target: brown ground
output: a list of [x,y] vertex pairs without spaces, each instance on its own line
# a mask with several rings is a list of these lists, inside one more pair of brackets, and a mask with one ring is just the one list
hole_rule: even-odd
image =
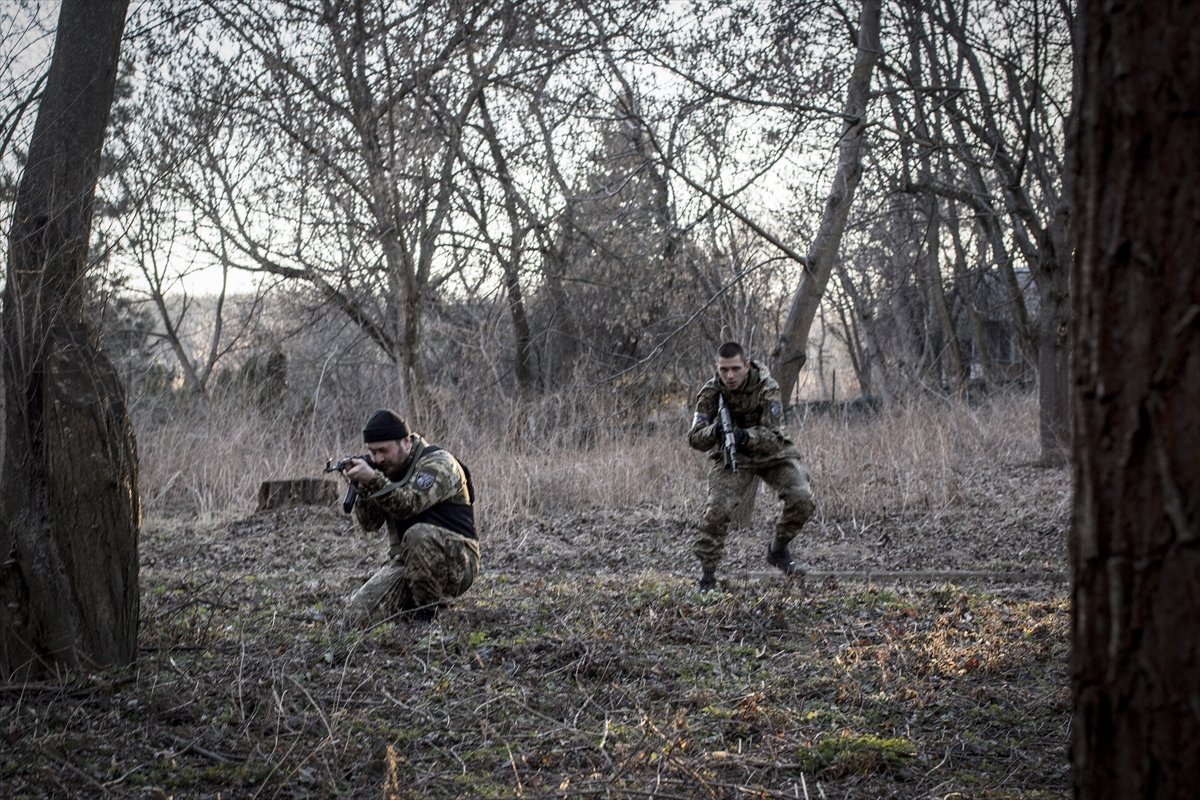
[[795,555],[814,569],[806,582],[786,581],[761,561],[774,504],[761,495],[751,529],[732,534],[720,594],[697,595],[687,531],[700,505],[682,510],[587,510],[533,520],[484,538],[485,571],[471,592],[431,626],[387,625],[342,635],[328,621],[345,596],[380,562],[380,540],[356,533],[340,510],[306,508],[252,515],[225,525],[149,520],[142,539],[142,655],[136,667],[68,678],[64,685],[5,686],[0,697],[0,797],[298,797],[979,798],[1058,797],[1068,794],[1065,543],[1069,496],[1067,472],[1026,465],[999,465],[992,474],[962,477],[961,501],[934,513],[898,515],[867,525],[832,519],[812,523]]

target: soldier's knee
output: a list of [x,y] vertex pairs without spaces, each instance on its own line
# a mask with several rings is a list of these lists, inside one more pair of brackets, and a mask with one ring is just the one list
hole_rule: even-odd
[[711,530],[724,530],[728,525],[731,518],[731,511],[724,506],[712,504],[706,507],[703,517],[702,527]]
[[701,537],[694,542],[692,549],[693,555],[704,565],[709,566],[714,565],[719,562],[724,549],[724,545],[723,540],[716,538],[707,538]]
[[422,562],[434,558],[440,550],[438,533],[428,525],[416,525],[405,532],[401,545],[400,551],[402,559],[405,563],[412,564],[414,560]]
[[789,516],[806,520],[815,512],[815,504],[809,491],[799,488],[792,487],[781,491],[780,496],[784,503],[785,511]]
[[411,546],[422,546],[435,539],[436,535],[434,531],[423,525],[415,525],[406,532],[404,538],[405,543]]
[[806,523],[815,513],[815,503],[809,496],[803,503],[801,507],[801,512]]

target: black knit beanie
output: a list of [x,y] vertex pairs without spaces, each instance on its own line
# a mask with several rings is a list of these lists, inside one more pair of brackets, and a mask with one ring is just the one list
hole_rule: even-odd
[[367,420],[363,433],[363,439],[364,443],[370,443],[404,439],[409,436],[411,432],[407,423],[400,417],[392,411],[387,409],[381,409],[375,411]]

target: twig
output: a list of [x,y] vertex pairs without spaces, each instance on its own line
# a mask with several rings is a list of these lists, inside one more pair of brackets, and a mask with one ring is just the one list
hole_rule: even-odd
[[506,741],[505,747],[509,757],[509,762],[513,772],[516,783],[517,797],[524,798],[524,792],[522,784],[512,751],[507,742]]
[[173,741],[183,746],[177,753],[182,754],[190,751],[211,760],[226,764],[237,764],[244,763],[246,759],[244,756],[229,755],[208,749],[198,744],[196,739],[189,740],[172,733],[167,734]]

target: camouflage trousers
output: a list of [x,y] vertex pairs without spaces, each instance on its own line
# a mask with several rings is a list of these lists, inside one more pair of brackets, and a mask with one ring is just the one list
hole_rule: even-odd
[[721,462],[717,462],[709,473],[706,507],[699,526],[693,549],[703,569],[715,568],[723,555],[730,519],[754,480],[760,478],[775,491],[783,506],[774,534],[775,541],[785,545],[792,541],[815,511],[807,469],[794,459],[762,467],[740,466],[737,472],[727,470]]
[[404,611],[444,604],[450,599],[461,595],[470,587],[479,571],[480,557],[478,541],[429,524],[417,523],[398,540],[393,535],[389,555],[389,561],[350,597],[346,613],[347,622],[359,624],[385,619]]

